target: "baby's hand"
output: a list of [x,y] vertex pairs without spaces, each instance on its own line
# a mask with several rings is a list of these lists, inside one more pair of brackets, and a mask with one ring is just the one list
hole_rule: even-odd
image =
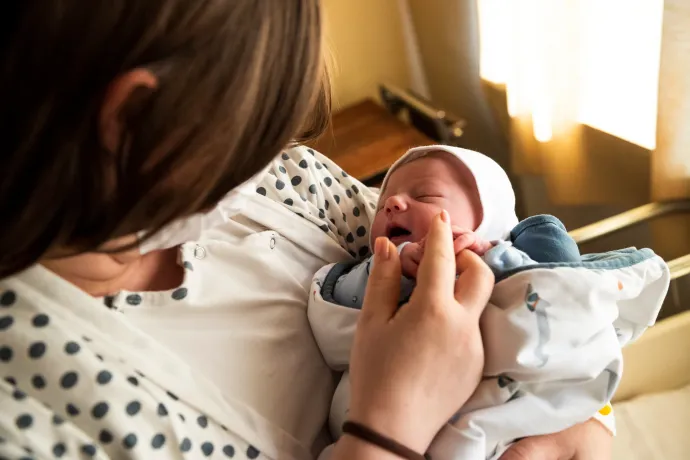
[[409,243],[403,247],[400,254],[400,258],[403,275],[409,278],[416,278],[417,273],[423,252],[423,245],[419,243]]
[[[466,249],[476,253],[477,255],[482,256],[493,247],[492,243],[479,237],[472,231],[456,226],[452,227],[454,242],[454,248],[456,256],[461,252]],[[418,242],[420,243],[410,243],[403,248],[401,254],[401,262],[404,275],[411,278],[415,278],[420,261],[424,252],[426,237]]]
[[477,236],[473,231],[459,227],[453,226],[452,228],[454,240],[455,255],[466,249],[470,250],[480,256],[482,256],[494,246],[488,241]]

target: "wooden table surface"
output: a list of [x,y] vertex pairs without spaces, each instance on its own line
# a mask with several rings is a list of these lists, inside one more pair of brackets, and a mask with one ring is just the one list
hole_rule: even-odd
[[367,100],[339,111],[333,116],[332,125],[328,132],[309,145],[332,159],[347,172],[368,185],[378,185],[388,169],[397,159],[411,147],[435,143],[411,126],[401,121],[372,100]]

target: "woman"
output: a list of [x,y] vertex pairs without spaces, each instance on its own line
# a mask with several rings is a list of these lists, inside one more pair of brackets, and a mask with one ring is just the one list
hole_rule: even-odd
[[[310,278],[318,266],[368,252],[365,241],[374,195],[321,156],[300,146],[279,153],[300,131],[317,133],[326,112],[308,111],[327,101],[322,80],[320,7],[318,0],[245,0],[84,2],[45,0],[15,2],[5,11],[2,38],[2,132],[6,145],[0,158],[0,213],[3,217],[0,250],[0,458],[308,458],[318,453],[326,438],[321,435],[334,382],[309,332],[305,311]],[[399,274],[399,262],[386,241],[377,242],[377,263],[352,359],[353,393],[351,420],[422,453],[436,431],[473,390],[482,365],[477,319],[493,282],[486,268],[470,254],[451,259],[449,229],[439,216],[422,271],[429,277],[411,306],[396,316],[388,283]],[[586,452],[608,442],[608,435],[591,423],[548,438],[522,441],[511,454],[515,458],[596,458]],[[354,436],[344,436],[334,450],[332,459],[397,458],[385,449]],[[452,295],[456,263],[463,272]],[[403,344],[412,338],[416,345],[411,353]]]

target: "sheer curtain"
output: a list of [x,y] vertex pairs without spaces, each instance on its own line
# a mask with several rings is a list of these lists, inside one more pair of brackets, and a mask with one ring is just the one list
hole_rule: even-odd
[[659,108],[656,150],[652,156],[652,192],[654,200],[664,200],[684,198],[690,198],[690,3],[686,0],[665,0],[663,38],[661,52],[661,67],[659,87]]
[[479,9],[481,64],[482,79],[506,91],[513,168],[518,173],[544,175],[550,199],[558,204],[591,204],[623,202],[630,199],[645,201],[690,197],[690,2],[685,0],[477,0]]

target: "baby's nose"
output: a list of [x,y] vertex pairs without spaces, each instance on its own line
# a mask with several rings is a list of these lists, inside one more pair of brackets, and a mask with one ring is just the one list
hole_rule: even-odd
[[388,197],[385,203],[385,209],[387,214],[391,214],[396,213],[403,212],[407,209],[407,205],[405,201],[401,196],[397,195],[393,195]]

